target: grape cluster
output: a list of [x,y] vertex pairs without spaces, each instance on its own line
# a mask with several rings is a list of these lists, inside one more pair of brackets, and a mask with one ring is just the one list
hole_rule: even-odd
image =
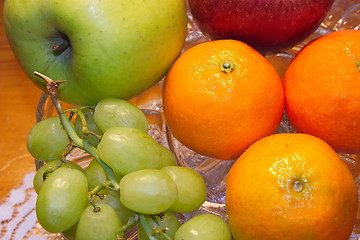
[[[61,232],[67,239],[123,239],[125,232],[138,226],[138,240],[171,239],[206,239],[227,240],[232,238],[226,222],[217,216],[209,214],[198,215],[181,225],[176,214],[196,211],[206,201],[206,184],[201,175],[191,168],[178,166],[175,156],[169,149],[158,143],[148,134],[148,123],[145,115],[138,107],[124,100],[109,98],[101,100],[95,107],[84,107],[71,109],[67,113],[59,111],[59,116],[49,117],[37,123],[30,131],[27,142],[28,151],[34,158],[45,163],[37,172],[34,179],[34,188],[38,194],[36,204],[36,214],[39,222],[45,230],[55,233]],[[67,159],[67,155],[76,147],[87,151],[93,158],[85,169]]]

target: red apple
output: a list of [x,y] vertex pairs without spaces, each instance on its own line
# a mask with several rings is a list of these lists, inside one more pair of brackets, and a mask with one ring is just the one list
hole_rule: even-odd
[[270,53],[274,53],[294,46],[299,43],[316,30],[327,14],[335,0],[188,0],[190,9],[195,20],[199,27],[205,35],[214,40],[231,38],[245,42],[263,54]]

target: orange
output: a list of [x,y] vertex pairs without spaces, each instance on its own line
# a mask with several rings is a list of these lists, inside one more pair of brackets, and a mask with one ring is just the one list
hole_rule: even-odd
[[313,135],[321,138],[333,147],[336,151],[346,153],[360,153],[360,30],[345,30],[337,32],[331,33],[315,40],[307,45],[298,53],[290,64],[286,72],[284,79],[284,84],[286,111],[289,121],[297,131]]
[[280,133],[263,138],[249,147],[235,163],[230,170],[227,178],[226,195],[226,206],[230,228],[235,240],[260,240],[264,239],[281,240],[348,240],[356,220],[357,210],[357,190],[352,176],[346,164],[327,143],[320,139],[310,135],[298,133]]
[[191,48],[181,55],[173,65],[168,73],[164,84],[163,97],[163,105],[166,121],[173,135],[183,144],[198,153],[220,159],[235,159],[249,146],[257,140],[274,132],[280,123],[284,110],[283,88],[279,76],[273,66],[261,55],[252,48],[242,42],[234,40],[219,40],[199,44]]

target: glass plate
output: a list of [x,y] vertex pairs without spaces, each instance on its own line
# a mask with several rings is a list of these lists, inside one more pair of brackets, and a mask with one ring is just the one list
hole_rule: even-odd
[[[162,91],[163,79],[158,84],[130,101],[139,106],[145,113],[149,122],[149,133],[156,141],[172,150],[177,158],[179,165],[190,167],[198,171],[204,178],[207,184],[207,200],[200,209],[194,212],[186,214],[178,214],[180,221],[184,222],[193,216],[202,213],[211,213],[219,216],[226,220],[225,205],[225,184],[224,180],[234,161],[232,160],[223,161],[201,155],[194,152],[184,146],[172,136],[171,132],[168,128],[162,110]],[[281,77],[282,77],[289,63],[296,53],[306,44],[310,41],[323,35],[331,32],[346,29],[360,29],[360,4],[358,0],[336,0],[328,15],[316,31],[304,41],[293,48],[275,55],[269,55],[265,57],[275,66]],[[188,13],[189,18],[187,39],[183,51],[202,42],[208,41],[194,22],[190,13]],[[353,175],[359,190],[360,181],[359,179],[360,167],[360,154],[356,155],[341,154],[341,156],[348,165]],[[54,114],[54,110],[51,103],[45,94],[40,99],[37,111],[37,121]],[[85,168],[89,162],[89,157],[83,152],[77,149],[68,157],[72,160],[78,162]],[[276,132],[294,132],[285,116]],[[351,240],[359,239],[360,235],[360,220],[359,218],[352,234]],[[128,232],[127,239],[132,240],[136,239],[136,232]],[[48,239],[58,239],[60,235],[51,235]],[[36,161],[36,167],[39,168],[42,164]]]

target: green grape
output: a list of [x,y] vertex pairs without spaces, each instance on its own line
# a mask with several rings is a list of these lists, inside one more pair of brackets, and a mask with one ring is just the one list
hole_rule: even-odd
[[[88,181],[88,185],[90,189],[92,189],[101,184],[105,183],[106,179],[107,181],[107,176],[104,170],[100,164],[94,159],[90,162],[90,163],[86,169],[85,173]],[[115,173],[115,174],[117,178],[119,182],[122,176],[118,174]]]
[[120,201],[120,197],[119,193],[112,190],[110,190],[106,189],[106,190],[101,192],[102,198],[95,196],[93,200],[95,204],[102,203],[108,204],[109,205],[115,210],[123,225],[127,223],[130,218],[135,216],[135,212],[129,209],[123,205]]
[[[103,133],[97,126],[94,121],[94,111],[91,109],[85,109],[81,111],[84,113],[87,127],[89,131],[93,132],[98,135],[101,136]],[[79,136],[83,139],[84,139],[83,132],[82,133],[83,127],[80,118],[77,114],[77,116],[75,120],[75,130],[78,135]],[[95,136],[93,135],[88,135],[90,136],[86,136],[86,138],[90,144],[96,147],[98,144],[100,140]]]
[[173,153],[165,147],[159,144],[149,135],[137,129],[121,127],[114,127],[105,132],[98,146],[97,151],[100,158],[118,174],[125,175],[131,172],[142,169],[154,168],[158,169],[170,165],[176,165],[176,159]]
[[94,159],[93,159],[88,166],[85,171],[86,176],[88,181],[88,185],[90,189],[92,189],[97,186],[104,183],[105,182],[107,178],[106,174],[104,170],[98,162]]
[[121,222],[116,213],[114,209],[110,205],[100,203],[96,205],[99,208],[98,211],[94,211],[94,206],[88,206],[81,215],[78,225],[76,233],[76,240],[116,240],[116,233],[122,226]]
[[69,168],[59,168],[52,173],[44,182],[39,191],[36,203],[36,212],[37,218],[42,227],[49,232],[56,233],[64,231],[74,225],[78,220],[81,214],[87,205],[88,189],[87,182],[85,174],[77,170]]
[[112,98],[105,98],[100,101],[95,108],[94,116],[94,120],[98,127],[104,132],[110,128],[115,127],[124,127],[135,128],[140,130],[146,133],[148,132],[148,123],[146,117],[142,111],[136,106],[124,100]]
[[136,212],[144,214],[157,214],[166,211],[175,201],[177,194],[177,187],[174,181],[163,171],[156,169],[145,169],[137,171],[128,174],[123,177],[120,182],[120,201],[128,208]]
[[201,214],[192,218],[186,222],[176,231],[175,235],[174,240],[231,240],[231,235],[230,230],[227,224],[223,219],[218,216],[211,214]]
[[30,154],[36,159],[40,161],[48,161],[60,159],[62,154],[65,150],[69,142],[68,136],[66,132],[62,127],[59,117],[55,116],[56,117],[50,117],[39,122],[32,127],[28,135],[27,142],[27,148]]
[[[163,213],[161,213],[157,215],[145,215],[148,224],[151,229],[156,229],[160,230],[162,229],[172,240],[174,237],[175,233],[180,226],[180,223],[177,217],[170,211],[166,211]],[[142,224],[139,225],[138,234],[138,240],[149,240],[149,239],[146,233]],[[159,234],[156,234],[154,231],[154,236],[159,240],[168,240],[163,235]]]
[[206,198],[206,184],[203,178],[198,172],[193,169],[187,167],[173,166],[168,166],[161,169],[167,173],[173,180],[177,184],[178,194],[174,204],[168,209],[174,212],[183,213],[192,212],[196,210],[205,202]]
[[76,240],[76,234],[78,223],[78,222],[66,230],[62,232],[62,234],[66,239],[67,240]]
[[[37,193],[38,193],[44,181],[43,180],[43,175],[45,171],[51,168],[53,168],[58,164],[60,160],[54,160],[49,162],[48,162],[38,169],[34,177],[33,181],[33,185],[36,192]],[[80,171],[83,172],[83,169],[77,164],[73,162],[67,160],[69,167]],[[67,167],[67,165],[63,163],[61,166],[62,167]]]

